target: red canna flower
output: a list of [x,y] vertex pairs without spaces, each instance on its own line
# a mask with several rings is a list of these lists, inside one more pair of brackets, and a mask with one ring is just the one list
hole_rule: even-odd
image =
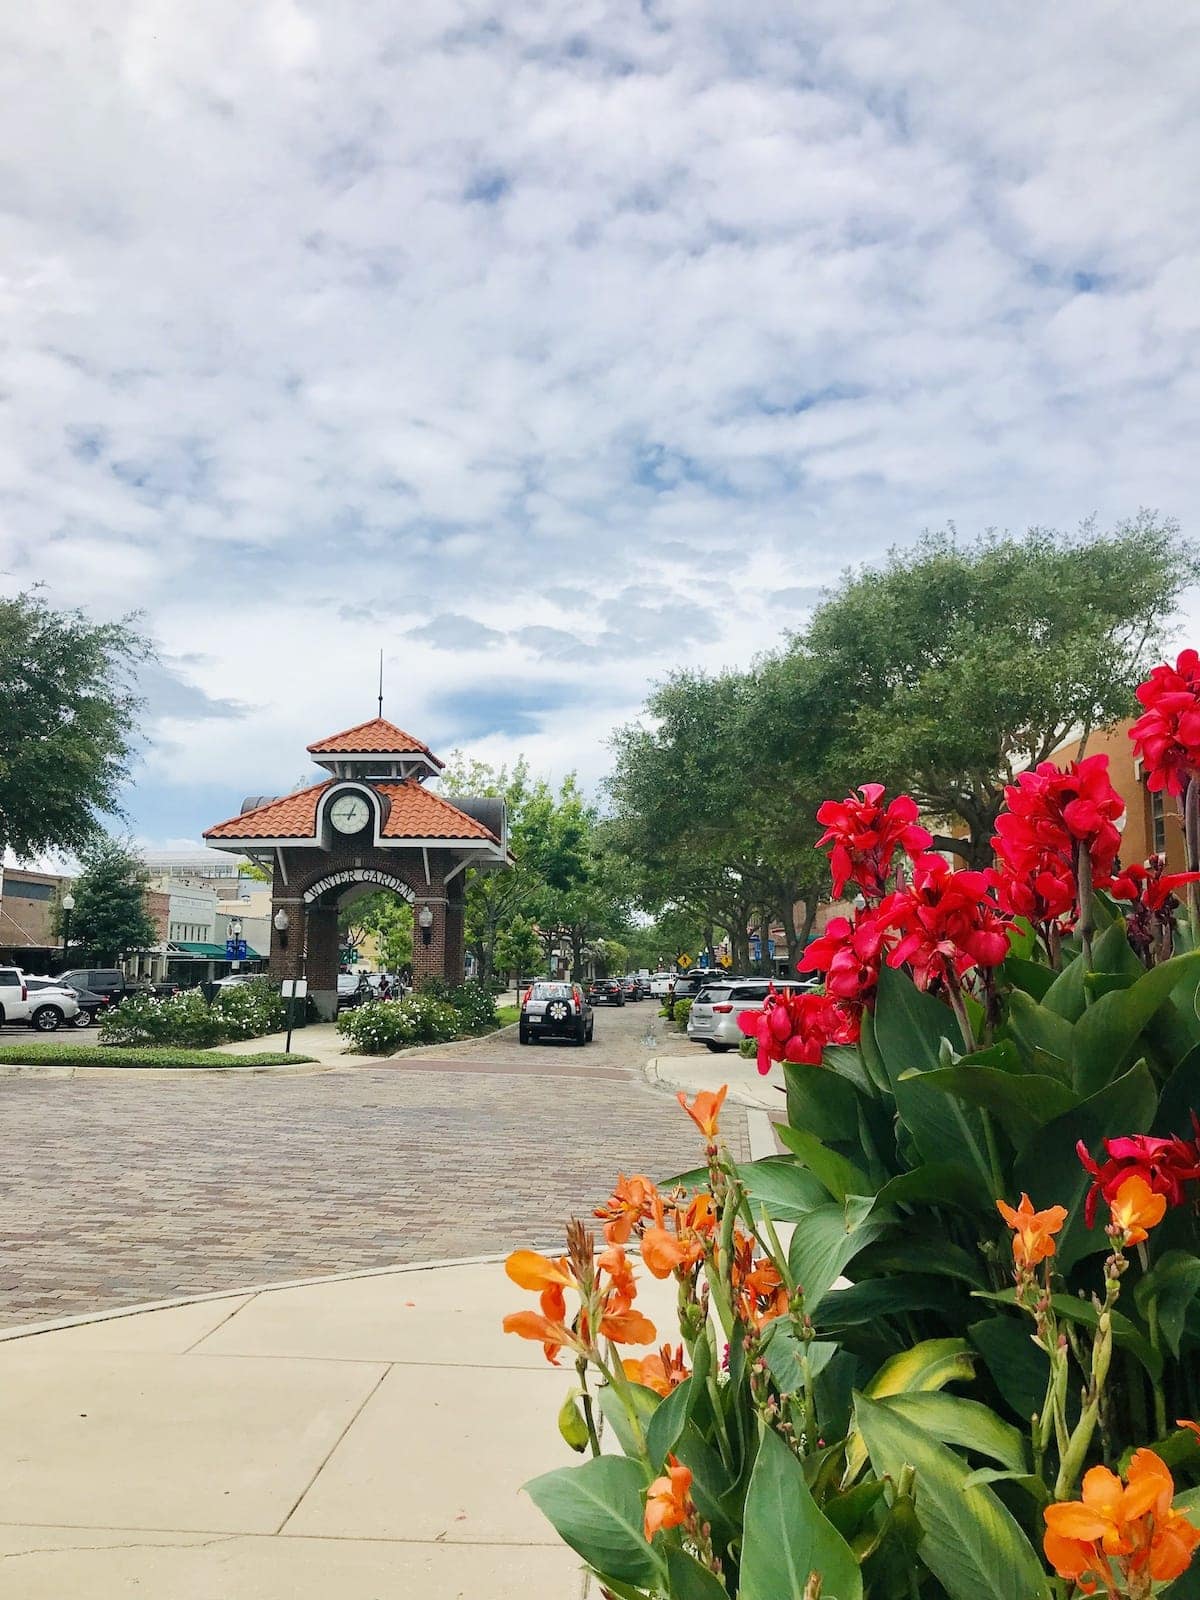
[[1133,864],[1119,872],[1109,886],[1110,895],[1129,903],[1126,919],[1127,936],[1134,949],[1146,962],[1157,948],[1162,959],[1170,955],[1175,925],[1175,914],[1179,906],[1176,891],[1189,883],[1200,880],[1200,872],[1167,874],[1165,857],[1153,854],[1144,865]]
[[1190,648],[1179,655],[1174,667],[1164,664],[1152,669],[1149,678],[1136,689],[1137,698],[1146,710],[1129,731],[1136,755],[1141,759],[1151,792],[1163,790],[1181,796],[1190,777],[1200,770],[1200,653]]
[[886,959],[893,968],[909,963],[918,988],[927,989],[936,982],[956,981],[973,968],[998,966],[1009,952],[1008,921],[992,896],[986,872],[953,871],[940,855],[922,855],[915,865],[912,884],[886,898],[878,912],[900,930],[901,937]]
[[827,995],[851,1009],[873,1004],[881,963],[890,933],[888,922],[875,911],[867,909],[856,912],[854,919],[839,917],[830,919],[822,936],[815,939],[807,946],[796,968],[800,972],[817,971],[825,973],[824,989]]
[[854,1043],[859,1036],[858,1019],[828,996],[811,992],[777,991],[772,987],[761,1011],[742,1011],[738,1017],[738,1026],[744,1034],[758,1040],[757,1065],[760,1074],[767,1075],[773,1062],[784,1061],[819,1065],[826,1045]]
[[[1018,775],[1015,783],[1005,788],[1005,808],[998,817],[992,844],[1000,863],[1000,873],[1024,883],[1029,893],[1057,906],[1069,881],[1073,906],[1075,897],[1074,880],[1077,850],[1088,849],[1094,886],[1106,886],[1111,879],[1120,843],[1119,825],[1126,807],[1108,777],[1108,756],[1099,753],[1062,769],[1048,761]],[[1006,893],[1015,907],[1022,890],[1006,882]]]
[[1021,916],[1036,924],[1072,920],[1076,907],[1076,885],[1073,873],[1067,866],[1056,866],[1045,861],[1031,860],[1019,870],[1003,860],[998,867],[988,869],[987,876],[1000,908],[1010,915]]
[[1097,1204],[1101,1197],[1111,1206],[1125,1180],[1135,1173],[1143,1178],[1151,1192],[1163,1196],[1170,1207],[1181,1205],[1186,1198],[1184,1185],[1200,1178],[1200,1125],[1193,1111],[1193,1123],[1197,1133],[1197,1141],[1189,1142],[1177,1137],[1159,1138],[1146,1135],[1131,1135],[1103,1141],[1109,1158],[1102,1165],[1095,1162],[1082,1139],[1075,1147],[1080,1160],[1093,1179],[1085,1204],[1085,1220],[1089,1228],[1094,1226]]
[[840,898],[848,882],[853,880],[869,898],[879,898],[886,892],[887,882],[897,849],[914,858],[932,844],[932,835],[918,824],[919,809],[912,797],[902,794],[884,806],[885,789],[881,784],[867,784],[841,801],[826,800],[819,808],[815,818],[827,829],[817,845],[832,844],[831,861],[834,899]]

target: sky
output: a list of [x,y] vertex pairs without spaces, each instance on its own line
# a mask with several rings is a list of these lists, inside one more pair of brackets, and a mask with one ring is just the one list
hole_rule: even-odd
[[145,843],[177,846],[239,809],[243,795],[286,792],[309,770],[304,745],[374,714],[378,651],[385,651],[385,714],[435,748],[600,782],[610,733],[672,669],[743,666],[801,624],[825,584],[931,527],[1110,526],[1144,506],[1199,526],[1200,23],[1189,6],[1062,0],[1053,6],[680,0],[403,0],[205,0],[44,0],[0,15],[0,593],[43,583],[48,599],[107,618],[137,609],[157,645],[127,823]]

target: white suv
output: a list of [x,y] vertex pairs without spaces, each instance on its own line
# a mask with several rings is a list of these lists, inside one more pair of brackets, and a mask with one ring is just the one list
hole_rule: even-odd
[[0,1024],[18,1023],[27,1025],[39,1031],[55,1031],[66,1021],[72,1021],[79,1013],[79,1005],[72,992],[66,987],[48,990],[30,991],[21,972],[16,968],[0,967]]
[[[770,979],[752,980],[716,980],[696,996],[688,1016],[686,1035],[692,1042],[701,1043],[714,1053],[723,1053],[738,1047],[743,1037],[737,1021],[739,1012],[761,1011],[768,992]],[[791,980],[774,980],[775,990],[815,991],[817,983]]]

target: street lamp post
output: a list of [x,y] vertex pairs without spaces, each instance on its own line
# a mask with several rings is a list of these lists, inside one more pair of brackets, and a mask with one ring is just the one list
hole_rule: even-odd
[[63,969],[65,970],[69,960],[70,926],[70,919],[76,903],[73,895],[69,890],[62,898],[61,902],[62,918],[62,955]]
[[[229,923],[229,936],[234,942],[235,952],[239,945],[242,933],[242,924],[240,918],[234,916]],[[236,957],[231,964],[231,970],[239,970],[241,963]]]

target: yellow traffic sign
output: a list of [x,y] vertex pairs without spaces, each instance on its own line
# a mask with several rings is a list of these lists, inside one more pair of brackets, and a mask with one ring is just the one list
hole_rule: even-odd
[[680,955],[677,959],[677,965],[686,971],[692,964],[692,959],[687,953]]
[[730,954],[722,954],[719,959],[719,964],[724,968],[728,969],[732,964],[732,960]]

